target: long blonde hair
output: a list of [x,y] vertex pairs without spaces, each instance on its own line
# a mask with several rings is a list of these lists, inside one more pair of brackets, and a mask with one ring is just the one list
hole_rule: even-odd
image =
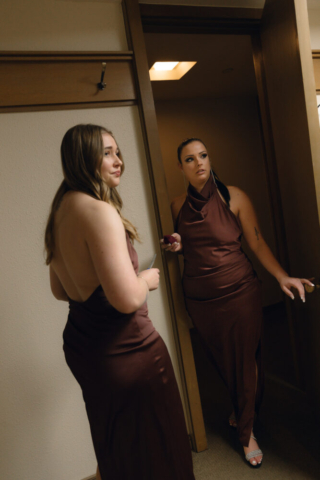
[[[90,124],[86,125],[79,124],[69,129],[64,136],[61,145],[61,157],[64,179],[57,191],[53,200],[50,213],[47,222],[45,233],[46,264],[49,265],[53,258],[55,245],[54,236],[54,216],[59,207],[65,193],[69,191],[79,191],[85,193],[98,200],[106,202],[114,206],[119,214],[125,228],[128,233],[131,240],[140,240],[137,230],[130,221],[123,217],[121,211],[123,204],[121,197],[115,188],[109,188],[101,175],[101,167],[104,149],[102,135],[105,133],[114,137],[111,131],[103,127]],[[124,169],[124,164],[120,151],[118,157],[122,160],[121,171],[122,176]]]

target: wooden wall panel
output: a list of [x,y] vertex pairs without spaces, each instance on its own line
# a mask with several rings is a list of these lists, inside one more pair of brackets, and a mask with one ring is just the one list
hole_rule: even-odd
[[[128,53],[85,54],[77,53],[26,53],[22,54],[9,52],[0,54],[0,80],[1,102],[0,111],[31,110],[35,107],[44,106],[56,106],[67,105],[71,108],[88,104],[93,107],[102,103],[114,102],[134,102],[136,98],[136,90],[134,82],[132,63],[132,55]],[[107,63],[104,79],[106,86],[105,90],[100,90],[97,85],[100,81],[103,61]]]

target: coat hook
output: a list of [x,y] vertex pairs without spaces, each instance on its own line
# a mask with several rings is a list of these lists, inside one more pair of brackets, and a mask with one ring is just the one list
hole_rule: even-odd
[[100,90],[104,90],[105,86],[106,88],[106,83],[103,82],[106,68],[106,62],[102,62],[102,69],[100,82],[97,85]]

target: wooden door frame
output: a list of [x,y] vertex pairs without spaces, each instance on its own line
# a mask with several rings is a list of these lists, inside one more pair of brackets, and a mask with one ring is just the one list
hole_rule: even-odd
[[[145,45],[138,0],[123,0],[123,9],[129,48],[134,52],[134,69],[138,98],[138,105],[146,155],[159,239],[165,234],[173,231],[173,225],[162,159],[155,108],[149,75]],[[207,444],[199,392],[187,316],[184,306],[184,300],[181,285],[181,277],[177,258],[173,256],[164,258],[166,253],[162,252],[163,258],[163,272],[165,279],[179,367],[185,404],[185,414],[192,447],[197,452],[207,449]]]
[[[154,103],[144,38],[144,33],[200,33],[252,35],[253,58],[256,77],[265,154],[265,167],[267,179],[279,260],[286,269],[290,271],[289,262],[285,247],[286,239],[283,223],[280,192],[268,102],[260,39],[260,22],[262,14],[262,9],[251,9],[155,5],[139,4],[137,0],[122,0],[129,49],[134,52],[135,75],[138,94],[138,103],[152,191],[159,238],[173,230],[173,226],[162,158]],[[189,328],[189,321],[185,310],[178,259],[163,253],[164,274],[166,283],[171,316],[186,407],[186,418],[193,449],[198,452],[207,448],[207,443]],[[287,308],[291,340],[294,352],[296,352],[293,329],[291,305],[287,302]],[[297,360],[295,356],[295,367],[297,367]]]

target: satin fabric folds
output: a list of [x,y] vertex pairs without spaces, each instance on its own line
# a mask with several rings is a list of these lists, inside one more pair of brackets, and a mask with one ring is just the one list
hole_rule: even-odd
[[[170,358],[165,345],[149,318],[146,304],[133,314],[123,314],[113,308],[108,301],[101,287],[98,287],[86,302],[81,303],[69,300],[70,309],[67,324],[63,335],[66,360],[82,391],[90,426],[92,438],[102,480],[194,480],[190,446],[181,401]],[[127,235],[127,245],[134,269],[138,273],[138,262],[137,255]]]
[[261,341],[262,319],[261,289],[260,284],[249,260],[241,249],[241,226],[237,218],[221,198],[211,175],[200,194],[190,184],[186,199],[179,213],[176,224],[176,230],[182,237],[184,260],[183,287],[187,310],[211,360],[216,366],[230,393],[237,420],[239,438],[242,445],[248,446],[254,421],[254,414],[258,411],[261,401],[263,386],[263,375],[261,365]]

